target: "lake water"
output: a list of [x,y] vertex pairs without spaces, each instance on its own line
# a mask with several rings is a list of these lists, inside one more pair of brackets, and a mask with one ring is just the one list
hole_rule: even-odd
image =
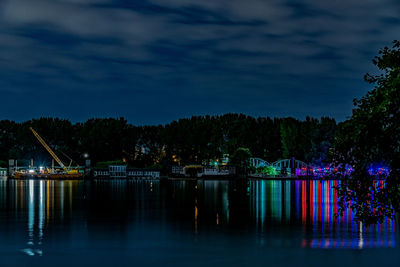
[[336,185],[337,181],[146,181],[107,180],[83,181],[10,180],[0,180],[0,266],[152,266],[324,266],[400,266],[400,255],[398,223],[394,220],[386,219],[383,224],[365,227],[354,221],[350,209],[342,217],[336,218],[337,198],[332,186]]

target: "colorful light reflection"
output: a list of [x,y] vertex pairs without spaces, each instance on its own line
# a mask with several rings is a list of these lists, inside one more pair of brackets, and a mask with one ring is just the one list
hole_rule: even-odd
[[267,222],[267,218],[280,224],[294,221],[299,221],[304,227],[305,233],[300,245],[303,247],[332,249],[330,248],[344,248],[359,249],[373,247],[395,247],[395,221],[387,217],[383,223],[367,227],[364,226],[359,222],[354,221],[352,209],[347,209],[342,217],[336,217],[338,210],[338,199],[334,187],[338,185],[341,181],[331,180],[276,181],[258,180],[253,180],[250,182],[251,214],[255,219],[256,223],[262,228]]

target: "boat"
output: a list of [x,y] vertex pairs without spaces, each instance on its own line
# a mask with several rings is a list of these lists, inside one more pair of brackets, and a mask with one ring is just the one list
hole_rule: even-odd
[[75,168],[71,168],[72,160],[68,168],[54,152],[41,137],[32,127],[29,128],[35,137],[48,152],[56,162],[60,165],[61,169],[53,169],[55,168],[50,169],[41,167],[38,169],[33,168],[25,170],[18,170],[13,173],[13,178],[18,179],[30,178],[53,179],[80,179],[84,176],[78,171],[79,167]]
[[32,178],[43,179],[61,179],[59,180],[66,179],[82,179],[83,175],[80,173],[76,173],[74,174],[61,172],[59,173],[36,173],[38,172],[31,173],[24,171],[21,170],[19,171],[14,172],[13,178],[16,179],[28,179]]

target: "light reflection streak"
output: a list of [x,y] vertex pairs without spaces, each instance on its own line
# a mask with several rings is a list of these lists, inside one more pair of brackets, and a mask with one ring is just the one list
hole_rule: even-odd
[[27,244],[29,245],[33,245],[33,237],[34,217],[35,213],[34,200],[34,182],[33,180],[29,180],[28,186],[29,190],[29,194],[28,213],[28,240]]
[[60,214],[62,220],[64,217],[64,181],[60,181]]
[[[45,237],[45,228],[51,218],[58,216],[63,220],[63,216],[65,193],[65,189],[69,190],[69,198],[72,202],[72,187],[77,186],[79,183],[72,183],[70,180],[67,184],[62,181],[57,181],[61,184],[56,187],[54,181],[44,180],[39,180],[29,179],[31,180],[19,181],[8,181],[14,184],[15,190],[11,191],[14,195],[12,199],[14,201],[13,206],[16,210],[16,217],[20,214],[26,216],[27,222],[26,226],[27,240],[26,242],[27,248],[21,249],[22,252],[30,256],[42,256],[43,252],[42,248]],[[61,215],[54,213],[60,209]],[[71,204],[69,208],[72,209],[72,203]],[[57,208],[53,206],[57,204]]]
[[229,223],[229,196],[228,191],[229,189],[227,184],[224,189],[225,189],[222,194],[222,198],[223,214],[225,214],[226,218],[226,222]]
[[[338,210],[338,199],[333,187],[338,185],[341,181],[323,180],[283,181],[253,180],[250,182],[251,212],[252,216],[255,216],[255,220],[264,222],[265,217],[271,218],[277,223],[287,223],[292,220],[299,220],[303,226],[311,232],[306,235],[300,244],[304,247],[319,248],[349,248],[360,249],[370,247],[391,247],[395,246],[395,236],[394,221],[388,217],[383,223],[364,228],[360,223],[355,221],[353,214],[350,208],[344,212],[344,216],[336,217],[335,215]],[[290,198],[295,199],[296,205],[290,205]],[[263,207],[270,205],[271,209],[267,210]],[[258,186],[264,190],[257,190]],[[293,182],[293,186],[287,185]],[[296,206],[299,202],[301,207]],[[284,215],[284,221],[281,220]],[[309,229],[305,226],[311,226]],[[284,197],[281,196],[283,191]],[[378,182],[377,186],[381,186]]]
[[43,201],[44,195],[44,182],[42,179],[40,182],[40,193],[39,197],[40,201],[39,206],[39,220],[38,224],[39,232],[39,240],[38,244],[40,245],[42,244],[43,236],[44,218],[44,199]]
[[48,179],[46,182],[46,219],[47,223],[49,222],[50,214],[50,182]]
[[296,217],[300,217],[301,211],[302,198],[302,194],[301,185],[302,181],[295,181],[295,192],[296,198],[295,196],[296,213]]
[[285,181],[284,187],[285,193],[285,202],[284,200],[285,206],[285,219],[288,223],[290,220],[291,202],[291,182],[289,181]]
[[197,203],[197,199],[195,199],[195,203],[194,214],[195,232],[197,235],[198,231],[198,210]]

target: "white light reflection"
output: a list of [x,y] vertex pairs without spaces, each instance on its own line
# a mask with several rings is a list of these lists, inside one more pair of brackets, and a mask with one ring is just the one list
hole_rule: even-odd
[[28,240],[27,244],[29,245],[33,245],[33,236],[34,218],[35,214],[34,199],[34,182],[33,180],[29,180],[28,189],[29,187],[29,195],[28,214]]
[[39,199],[40,197],[39,210],[39,220],[38,224],[39,230],[39,240],[38,245],[42,244],[43,235],[44,217],[44,182],[42,179],[40,182],[40,194]]
[[[34,238],[35,216],[35,180],[29,180],[28,185],[29,194],[28,205],[28,240],[27,245],[30,247],[20,250],[24,253],[29,256],[43,256],[43,251],[39,248],[35,248]],[[39,192],[39,211],[38,218],[39,238],[38,245],[42,244],[43,235],[44,217],[44,185],[43,181],[40,181]]]
[[360,224],[359,229],[360,227],[359,234],[359,241],[358,248],[361,249],[364,247],[363,232],[362,222],[360,222]]

